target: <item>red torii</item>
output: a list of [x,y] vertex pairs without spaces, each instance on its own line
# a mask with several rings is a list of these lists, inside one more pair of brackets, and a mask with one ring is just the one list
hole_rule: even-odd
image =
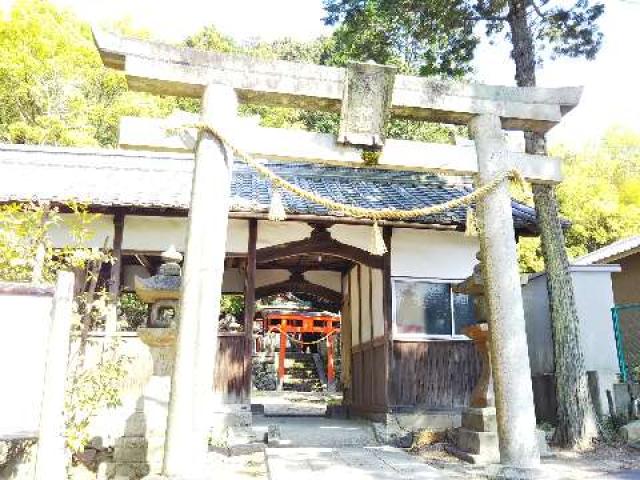
[[262,312],[262,318],[265,332],[280,331],[280,345],[278,369],[278,377],[279,385],[282,385],[285,373],[285,358],[288,333],[318,333],[323,335],[327,341],[327,385],[332,385],[335,379],[335,372],[333,350],[335,334],[340,332],[341,320],[339,315],[328,312],[316,312],[271,310]]

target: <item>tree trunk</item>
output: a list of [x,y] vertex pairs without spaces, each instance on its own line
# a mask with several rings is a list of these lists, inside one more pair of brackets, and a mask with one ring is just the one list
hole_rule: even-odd
[[[540,184],[533,187],[535,205],[541,236],[542,247],[546,271],[554,346],[554,358],[558,423],[553,440],[562,447],[579,448],[589,446],[597,431],[592,407],[589,396],[580,337],[579,324],[564,237],[560,221],[554,186]],[[516,80],[519,87],[536,87],[535,50],[527,12],[528,0],[510,0],[508,16],[513,46],[512,56],[516,66]],[[544,135],[525,131],[525,149],[528,154],[546,154],[546,141]]]

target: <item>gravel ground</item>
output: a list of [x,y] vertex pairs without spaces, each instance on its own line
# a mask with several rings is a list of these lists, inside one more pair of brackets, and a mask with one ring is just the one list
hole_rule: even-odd
[[[543,458],[541,468],[542,478],[553,480],[630,479],[640,480],[640,451],[631,447],[599,445],[591,450],[580,453],[558,449],[552,449],[552,456],[548,458]],[[470,465],[447,453],[444,449],[445,444],[440,443],[425,447],[413,452],[427,463],[449,474],[454,478],[461,475],[468,479],[481,478],[487,478],[486,468]]]

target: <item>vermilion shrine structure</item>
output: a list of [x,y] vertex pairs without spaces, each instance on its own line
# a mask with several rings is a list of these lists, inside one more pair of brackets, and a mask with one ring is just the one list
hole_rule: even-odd
[[[516,169],[530,182],[555,184],[561,180],[559,160],[553,158],[508,151],[503,130],[549,131],[579,102],[581,88],[517,88],[470,84],[399,75],[390,67],[371,64],[352,64],[345,69],[278,61],[266,61],[178,48],[94,32],[95,40],[105,65],[123,71],[131,89],[162,94],[201,98],[200,123],[212,126],[236,147],[259,159],[365,167],[363,151],[378,150],[374,168],[473,175],[478,188],[508,170]],[[220,294],[224,267],[231,178],[234,159],[230,149],[208,130],[167,133],[167,128],[176,127],[161,120],[152,121],[125,119],[121,127],[120,146],[151,151],[179,152],[196,150],[178,330],[164,458],[163,475],[187,479],[202,474],[215,401],[212,381],[217,352],[216,336]],[[519,276],[511,198],[505,181],[477,203],[483,279],[487,306],[501,464],[507,468],[534,469],[539,463],[532,390]],[[316,228],[309,242],[292,242],[261,253],[273,259],[293,257],[297,252],[330,251],[382,271],[382,329],[370,338],[373,350],[363,371],[381,373],[367,385],[380,401],[368,413],[392,412],[393,392],[409,381],[394,364],[403,348],[394,338],[389,270],[390,254],[378,258],[356,251],[344,253],[322,228]],[[341,112],[339,136],[259,127],[237,117],[237,102]],[[468,125],[476,148],[385,139],[384,126],[389,116],[434,122]],[[254,291],[256,253],[254,240],[247,277],[249,297]],[[382,222],[385,244],[390,245],[391,226],[400,222]],[[367,406],[361,406],[359,413],[366,414]]]

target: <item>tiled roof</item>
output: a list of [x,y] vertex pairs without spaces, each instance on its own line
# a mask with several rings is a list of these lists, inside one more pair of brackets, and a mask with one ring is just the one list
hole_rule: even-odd
[[[64,202],[74,199],[96,206],[187,209],[189,205],[193,163],[193,155],[107,150],[98,150],[0,144],[0,202],[15,201],[44,200]],[[270,168],[293,183],[340,202],[373,208],[407,209],[442,203],[465,194],[469,190],[463,186],[451,185],[441,178],[425,174],[374,169],[337,167],[314,164],[270,163]],[[234,166],[231,212],[268,212],[271,194],[271,184],[245,164],[236,162]],[[322,216],[339,214],[284,192],[283,199],[287,213]],[[451,225],[465,225],[466,208],[458,208],[439,215],[415,220],[420,223]],[[513,212],[516,228],[535,230],[535,210],[513,201]]]
[[577,265],[586,265],[602,263],[608,263],[619,259],[640,251],[640,235],[637,235],[619,240],[608,245],[576,259],[573,263]]

